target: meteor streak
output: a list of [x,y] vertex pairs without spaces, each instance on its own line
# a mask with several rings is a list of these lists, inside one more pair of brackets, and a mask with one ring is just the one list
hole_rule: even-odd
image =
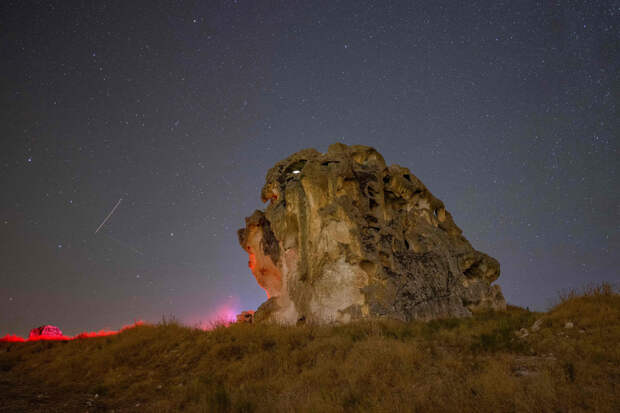
[[98,232],[103,226],[115,211],[120,204],[122,200],[122,198],[120,198],[116,204],[110,212],[105,218],[96,230],[95,233],[96,235]]

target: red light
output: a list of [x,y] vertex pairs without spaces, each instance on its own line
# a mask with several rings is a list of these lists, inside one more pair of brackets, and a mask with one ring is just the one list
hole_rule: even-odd
[[32,336],[27,339],[14,335],[10,335],[8,334],[0,339],[0,342],[15,342],[38,341],[64,341],[88,338],[109,336],[114,335],[131,328],[144,324],[144,321],[138,321],[133,324],[126,326],[117,331],[111,330],[101,330],[97,332],[83,332],[74,336],[66,336],[62,335],[50,336]]
[[22,342],[26,341],[24,338],[14,335],[7,334],[7,335],[1,338],[0,341],[1,342]]
[[256,263],[256,258],[254,254],[253,253],[249,253],[249,259],[248,266],[252,271],[255,269]]

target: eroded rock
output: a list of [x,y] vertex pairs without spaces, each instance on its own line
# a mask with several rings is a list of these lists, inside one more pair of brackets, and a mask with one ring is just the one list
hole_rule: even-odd
[[261,198],[270,205],[263,211],[256,211],[246,219],[246,227],[238,231],[240,244],[249,253],[249,265],[258,283],[267,292],[268,300],[259,307],[253,318],[253,322],[272,321],[287,324],[306,322],[342,322],[371,317],[385,317],[403,320],[469,316],[472,311],[506,308],[499,286],[490,284],[499,277],[499,263],[494,258],[473,249],[453,220],[442,201],[433,196],[420,180],[406,168],[396,165],[387,166],[382,156],[372,147],[355,145],[333,144],[325,155],[313,149],[302,150],[279,162],[268,171]]
[[39,339],[44,338],[44,339],[49,338],[58,338],[63,337],[62,331],[58,327],[51,325],[44,325],[39,327],[32,329],[29,334],[29,340]]
[[253,323],[253,320],[255,311],[249,310],[248,311],[244,311],[236,316],[236,322],[239,323]]

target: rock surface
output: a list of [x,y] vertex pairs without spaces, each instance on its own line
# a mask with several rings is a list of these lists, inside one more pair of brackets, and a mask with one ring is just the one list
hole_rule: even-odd
[[364,318],[383,317],[404,320],[470,316],[472,311],[506,308],[499,286],[490,284],[499,277],[500,268],[497,260],[472,248],[444,206],[408,169],[397,165],[386,166],[383,157],[372,147],[332,144],[325,155],[313,149],[302,150],[279,162],[269,170],[261,194],[263,202],[270,202],[264,211],[256,211],[246,219],[246,227],[238,231],[240,245],[249,253],[249,265],[259,285],[266,291],[268,298],[253,315],[253,322],[272,321],[285,324],[343,322]]
[[251,310],[247,310],[249,311],[244,311],[236,316],[236,323],[251,323],[253,322],[254,314],[255,312]]
[[58,327],[51,325],[45,325],[32,329],[29,334],[29,340],[40,338],[46,338],[61,337],[63,336],[62,332]]

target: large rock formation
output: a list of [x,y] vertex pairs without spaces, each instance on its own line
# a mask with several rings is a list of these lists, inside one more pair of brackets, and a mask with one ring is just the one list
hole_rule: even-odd
[[238,232],[240,244],[249,253],[249,265],[258,283],[267,292],[268,300],[260,306],[254,315],[254,321],[272,321],[288,324],[303,322],[346,322],[360,318],[385,317],[404,320],[467,316],[479,309],[503,309],[506,305],[499,286],[490,284],[499,277],[499,264],[497,260],[472,248],[443,205],[408,169],[397,165],[387,166],[381,155],[371,147],[333,144],[325,155],[313,149],[302,150],[279,162],[269,170],[261,194],[263,202],[271,202],[264,211],[256,211],[246,219],[246,227]]

